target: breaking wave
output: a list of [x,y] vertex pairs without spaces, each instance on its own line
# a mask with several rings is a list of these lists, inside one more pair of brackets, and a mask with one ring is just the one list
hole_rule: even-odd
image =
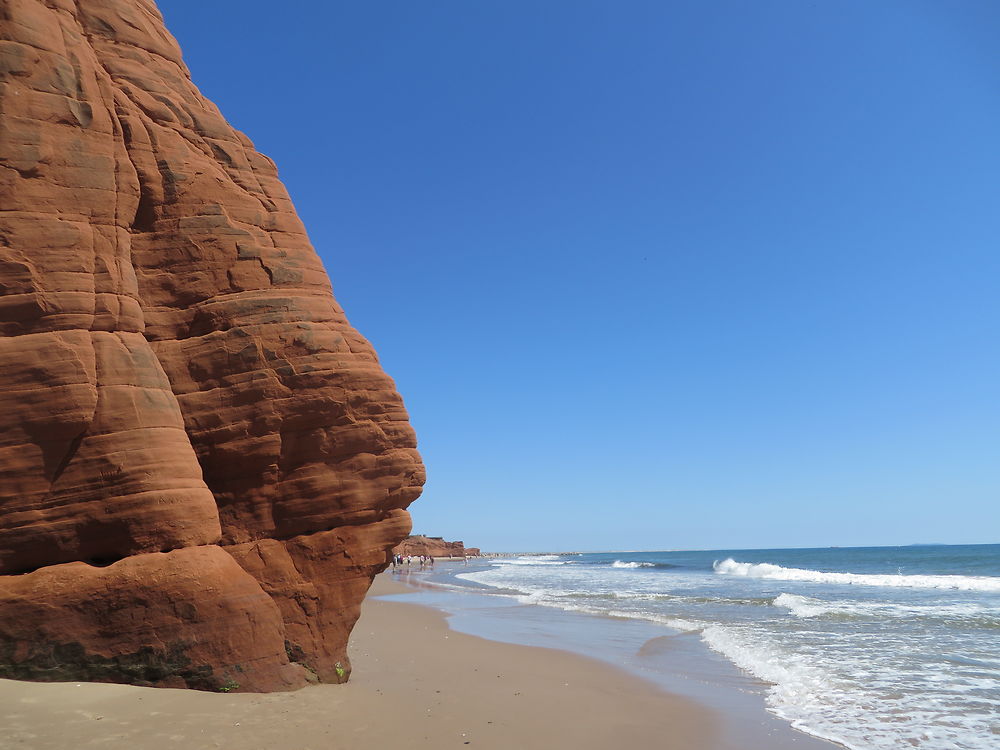
[[974,603],[964,603],[917,605],[903,605],[886,602],[834,601],[824,600],[783,592],[772,601],[774,606],[787,609],[794,617],[803,618],[830,616],[842,618],[875,618],[885,617],[908,618],[944,618],[956,620],[967,620],[971,626],[994,627],[1000,626],[999,610]]
[[494,564],[501,565],[542,566],[551,565],[564,565],[573,564],[574,561],[560,560],[558,555],[535,555],[533,556],[522,556],[497,560]]
[[795,568],[788,568],[769,563],[754,563],[740,562],[728,558],[713,563],[714,571],[719,574],[776,580],[811,582],[827,584],[857,585],[883,587],[901,587],[991,592],[1000,592],[1000,577],[948,575],[859,574],[842,572],[829,572]]

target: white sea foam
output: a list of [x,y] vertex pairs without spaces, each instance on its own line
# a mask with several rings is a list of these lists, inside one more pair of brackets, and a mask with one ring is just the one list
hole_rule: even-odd
[[720,574],[765,579],[822,583],[890,587],[904,587],[928,589],[942,589],[989,592],[1000,592],[1000,577],[945,575],[860,574],[841,572],[829,572],[785,567],[768,563],[754,563],[740,562],[729,558],[713,563],[714,571]]
[[905,605],[886,602],[853,601],[841,600],[824,600],[788,593],[782,593],[773,600],[774,606],[785,608],[796,617],[807,618],[831,615],[846,617],[896,617],[901,618],[928,617],[953,619],[982,618],[995,619],[1000,626],[1000,609],[972,602],[944,604],[938,603],[922,605],[918,604]]
[[705,623],[662,615],[654,612],[645,611],[591,608],[587,610],[592,614],[598,614],[604,616],[630,620],[643,620],[665,626],[681,632],[697,632],[707,627]]
[[536,556],[525,556],[494,560],[493,564],[499,566],[511,565],[528,566],[567,565],[572,563],[572,561],[560,560],[558,555],[540,555]]
[[525,604],[547,605],[550,593],[543,590],[536,590],[520,594],[514,595],[514,597],[520,604]]
[[795,616],[804,618],[824,615],[832,611],[837,611],[836,608],[830,606],[828,603],[802,596],[787,593],[783,593],[774,599],[773,605],[786,608]]
[[[878,654],[862,649],[841,650],[833,661],[823,649],[794,649],[768,634],[752,627],[712,624],[702,630],[702,638],[706,644],[755,677],[772,684],[767,693],[767,708],[805,732],[860,750],[896,750],[900,747],[918,747],[922,750],[995,750],[989,710],[984,707],[994,701],[981,698],[979,710],[958,710],[952,693],[934,689],[935,678],[954,691],[956,677],[887,668],[878,662]],[[995,679],[964,679],[967,690],[995,690]]]
[[655,563],[648,562],[626,561],[616,560],[612,563],[612,567],[617,568],[627,568],[631,569],[640,568],[656,567]]

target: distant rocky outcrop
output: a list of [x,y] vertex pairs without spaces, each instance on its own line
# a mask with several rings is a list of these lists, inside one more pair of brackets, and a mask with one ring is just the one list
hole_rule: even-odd
[[462,541],[447,542],[441,537],[430,537],[422,535],[412,535],[405,539],[393,549],[392,553],[404,556],[420,556],[461,558],[479,556],[480,552],[479,548],[466,548]]
[[197,89],[151,0],[8,0],[0,6],[0,620],[0,677],[99,680],[164,686],[265,691],[298,687],[310,680],[342,682],[350,673],[345,644],[373,575],[385,567],[387,552],[411,530],[406,507],[419,495],[424,474],[403,403],[368,343],[349,325],[274,167]]

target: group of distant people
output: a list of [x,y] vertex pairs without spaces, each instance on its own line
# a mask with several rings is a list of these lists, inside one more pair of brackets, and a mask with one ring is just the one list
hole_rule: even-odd
[[434,558],[426,555],[413,556],[407,555],[408,556],[396,555],[392,556],[392,566],[394,570],[405,565],[407,567],[418,564],[420,568],[433,567],[434,563]]

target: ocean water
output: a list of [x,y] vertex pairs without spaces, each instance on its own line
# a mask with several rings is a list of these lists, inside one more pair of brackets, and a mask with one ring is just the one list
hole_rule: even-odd
[[435,575],[439,584],[470,589],[526,605],[556,609],[603,620],[606,633],[643,623],[646,642],[694,637],[763,685],[767,709],[802,731],[859,750],[918,748],[925,750],[997,750],[1000,746],[1000,545],[597,553],[522,556],[497,559]]

